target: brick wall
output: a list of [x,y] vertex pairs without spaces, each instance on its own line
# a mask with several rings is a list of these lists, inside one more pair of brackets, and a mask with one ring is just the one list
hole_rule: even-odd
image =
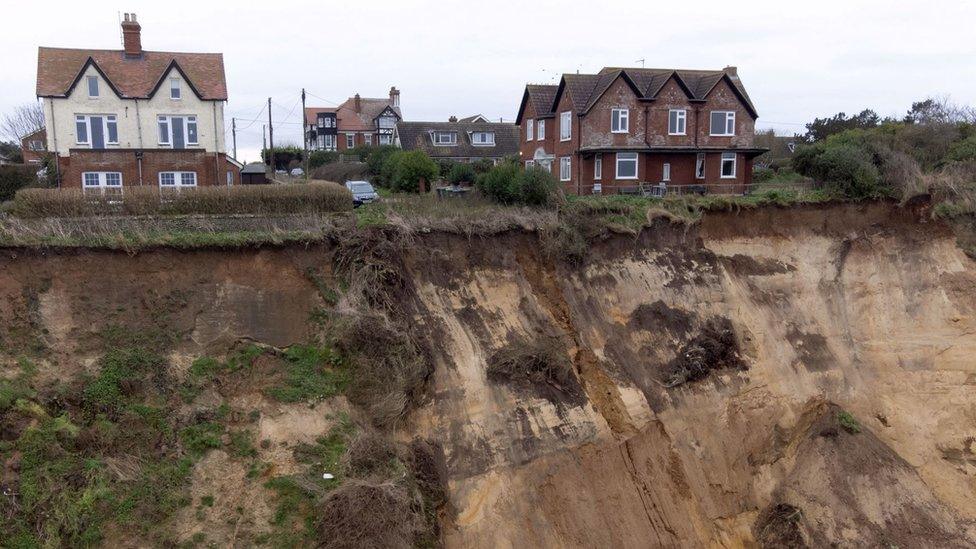
[[[141,175],[142,185],[158,186],[160,172],[169,171],[188,171],[197,173],[197,184],[201,186],[220,185],[227,185],[227,171],[231,172],[234,185],[240,183],[240,174],[238,168],[226,160],[226,156],[221,153],[217,155],[200,150],[147,150],[142,152]],[[110,171],[122,173],[123,186],[136,186],[140,184],[140,166],[134,149],[116,150],[71,150],[70,156],[59,158],[62,188],[82,188],[82,173],[90,171]]]
[[[43,159],[46,154],[46,131],[42,129],[26,136],[21,141],[21,150],[24,163],[32,163],[39,164]],[[31,141],[40,141],[42,150],[31,150],[30,145]]]

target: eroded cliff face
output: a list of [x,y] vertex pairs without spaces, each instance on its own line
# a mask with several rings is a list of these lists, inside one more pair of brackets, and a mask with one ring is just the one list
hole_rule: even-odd
[[[523,547],[772,546],[821,545],[972,546],[976,539],[976,266],[957,246],[952,232],[916,211],[879,203],[710,214],[693,227],[659,218],[638,236],[618,235],[595,244],[585,265],[574,268],[545,258],[534,234],[506,234],[483,238],[436,234],[420,236],[402,251],[412,320],[435,364],[426,402],[395,429],[398,439],[427,438],[442,448],[448,502],[440,512],[441,538],[447,547]],[[93,368],[92,334],[110,323],[163,331],[176,341],[170,358],[176,365],[244,338],[284,347],[307,336],[309,314],[324,304],[316,280],[331,277],[332,249],[324,247],[255,250],[139,253],[6,251],[0,266],[0,318],[4,319],[3,346],[10,355],[34,343],[51,348],[58,366],[45,375],[70,375]],[[499,351],[536,342],[564,352],[579,390],[544,380],[501,380],[487,373]],[[329,427],[306,408],[274,438],[313,438]],[[300,412],[283,407],[265,412],[268,424]]]

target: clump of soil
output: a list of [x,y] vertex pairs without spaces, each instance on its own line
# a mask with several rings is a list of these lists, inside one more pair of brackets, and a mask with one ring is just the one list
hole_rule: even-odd
[[490,380],[530,389],[540,396],[556,403],[567,401],[578,404],[584,401],[585,397],[570,360],[557,341],[516,341],[492,355],[488,360],[487,375]]
[[754,525],[753,532],[760,547],[764,549],[793,549],[810,547],[804,539],[800,526],[802,514],[800,509],[792,505],[784,503],[778,503],[768,507],[761,512]]
[[660,300],[659,300],[652,303],[641,304],[633,312],[628,323],[628,327],[650,331],[666,331],[674,337],[684,337],[691,331],[692,317],[687,311],[670,307]]
[[682,347],[677,356],[666,365],[663,375],[663,382],[666,387],[674,387],[689,382],[698,381],[705,378],[712,370],[729,369],[745,369],[746,365],[740,357],[738,344],[730,320],[723,318],[715,318],[706,322],[699,334]]
[[319,507],[317,528],[322,548],[346,548],[371,547],[408,548],[412,546],[414,539],[422,535],[425,529],[423,517],[418,511],[418,503],[407,488],[393,482],[372,483],[366,481],[350,480],[331,492]]

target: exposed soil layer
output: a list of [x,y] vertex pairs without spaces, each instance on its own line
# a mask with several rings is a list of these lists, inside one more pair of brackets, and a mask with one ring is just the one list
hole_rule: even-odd
[[[97,372],[106,343],[122,339],[166,350],[160,371],[119,385],[124,392],[160,391],[160,380],[185,379],[195,357],[226,353],[250,341],[283,348],[306,340],[323,306],[350,307],[335,271],[363,273],[364,298],[375,312],[397,307],[402,334],[363,324],[343,340],[343,351],[358,352],[374,366],[417,359],[419,382],[396,392],[403,403],[383,426],[408,448],[400,457],[418,484],[415,498],[398,486],[362,479],[325,499],[313,528],[326,544],[368,543],[394,546],[428,541],[417,517],[437,517],[439,541],[448,547],[674,547],[973,546],[976,542],[976,433],[976,264],[958,245],[955,233],[913,207],[866,203],[713,213],[691,227],[659,218],[638,235],[605,235],[576,267],[545,257],[536,234],[512,232],[481,239],[433,233],[406,240],[381,231],[317,246],[182,252],[161,249],[132,255],[106,251],[12,250],[0,251],[0,378],[16,379],[19,356],[29,356],[38,369],[31,381],[37,400],[54,412],[75,406],[71,383]],[[295,471],[294,448],[315,444],[337,426],[337,414],[364,414],[367,408],[341,396],[315,405],[270,403],[263,392],[285,374],[277,356],[264,356],[244,375],[222,378],[180,410],[184,423],[226,401],[232,426],[254,430],[257,457],[272,468],[255,474],[232,457],[227,443],[197,461],[191,473],[193,507],[180,510],[159,525],[181,544],[205,531],[208,544],[249,546],[276,514],[261,476]],[[0,417],[0,442],[14,440],[37,421],[23,405]],[[123,526],[105,533],[108,545],[152,545]],[[2,464],[4,490],[17,483],[17,455]],[[356,460],[364,478],[384,467],[385,458]],[[371,444],[363,455],[389,457],[391,449]],[[337,523],[356,536],[337,541]]]

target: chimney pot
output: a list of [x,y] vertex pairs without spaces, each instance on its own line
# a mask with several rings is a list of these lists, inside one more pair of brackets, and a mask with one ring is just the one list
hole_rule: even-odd
[[354,97],[354,109],[356,113],[361,112],[361,99],[360,94],[356,93]]
[[458,119],[456,116],[452,115],[453,116],[450,116],[448,121],[453,123],[458,121]]
[[126,13],[124,21],[122,23],[123,43],[124,53],[126,57],[133,58],[141,57],[142,53],[141,42],[141,27],[137,21],[135,13]]
[[737,77],[737,67],[735,66],[727,66],[722,70],[731,77]]

